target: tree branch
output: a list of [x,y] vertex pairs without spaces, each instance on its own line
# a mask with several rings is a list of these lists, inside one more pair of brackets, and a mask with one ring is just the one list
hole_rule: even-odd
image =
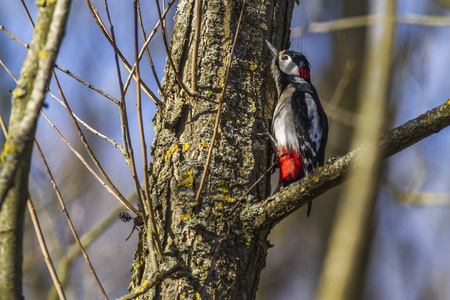
[[[361,146],[346,155],[317,170],[309,176],[288,186],[260,203],[252,204],[241,211],[241,220],[245,223],[249,224],[251,228],[257,229],[258,228],[271,227],[310,201],[346,180],[346,176],[352,164],[356,165],[364,158],[364,154],[367,149],[366,146]],[[393,129],[382,137],[379,144],[383,159],[391,156],[427,137],[440,131],[450,125],[450,98],[445,103]]]
[[[292,29],[291,38],[297,38],[302,36],[307,33],[326,33],[357,28],[377,24],[375,23],[385,22],[385,16],[376,14],[372,14],[368,15],[351,17],[322,22],[312,22],[306,29],[298,27]],[[427,26],[445,27],[450,26],[450,18],[446,16],[416,15],[417,14],[403,14],[395,17],[395,22],[398,24],[405,24]]]
[[16,89],[12,92],[13,96],[12,100],[14,107],[11,115],[10,126],[10,132],[1,156],[2,170],[0,174],[0,207],[9,189],[13,183],[13,179],[22,156],[27,142],[32,143],[34,133],[38,114],[44,99],[45,93],[59,48],[61,42],[64,35],[65,25],[68,15],[70,5],[70,1],[65,1],[59,5],[51,5],[40,9],[38,24],[31,43],[30,48],[21,71],[21,75]]
[[45,94],[65,30],[70,9],[70,0],[47,2],[38,1],[39,9],[38,19],[29,49],[21,70],[20,76],[17,86],[13,92],[12,102],[13,106],[10,118],[8,134],[0,159],[1,163],[0,184],[0,247],[1,251],[0,260],[0,291],[3,299],[22,299],[22,255],[23,219],[26,202],[28,195],[28,180],[34,135],[39,111],[45,99]]
[[46,264],[50,274],[53,282],[53,286],[58,293],[58,295],[61,300],[65,300],[67,299],[53,264],[53,262],[50,256],[42,230],[31,198],[27,199],[27,204],[30,215],[40,247]]

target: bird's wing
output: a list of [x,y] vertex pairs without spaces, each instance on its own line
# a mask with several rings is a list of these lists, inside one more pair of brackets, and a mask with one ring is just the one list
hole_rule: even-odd
[[320,104],[314,97],[317,97],[317,94],[307,91],[297,91],[293,93],[291,103],[294,116],[294,123],[300,146],[300,151],[302,156],[304,172],[307,175],[313,171],[318,166],[324,164],[324,151],[326,143],[326,136],[328,132],[328,125],[324,126],[324,120],[327,125],[326,117]]

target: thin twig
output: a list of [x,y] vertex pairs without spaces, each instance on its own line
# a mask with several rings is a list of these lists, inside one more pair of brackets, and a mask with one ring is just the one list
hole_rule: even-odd
[[[142,199],[141,188],[136,170],[136,166],[134,153],[131,140],[130,131],[126,106],[125,95],[123,91],[123,85],[119,63],[118,56],[118,49],[115,37],[114,30],[110,16],[108,4],[107,0],[104,0],[105,9],[111,33],[111,37],[114,51],[114,55],[118,77],[119,85],[121,93],[120,98],[120,112],[122,127],[123,140],[124,146],[128,154],[128,157],[131,162],[131,173],[140,206],[144,211],[141,212],[145,227],[147,230],[147,215],[145,211],[145,207]],[[136,81],[140,83],[137,79]]]
[[16,36],[11,33],[2,25],[0,25],[0,29],[6,33],[8,35],[14,40],[18,42],[24,46],[28,49],[29,47],[30,46],[26,43],[17,38]]
[[[72,77],[89,88],[97,92],[103,96],[117,104],[119,103],[119,101],[110,95],[103,91],[95,87],[91,84],[83,80],[68,70],[56,64],[55,65],[56,69],[57,68],[68,75]],[[14,35],[9,32],[4,26],[0,25],[0,29],[4,31],[6,33],[14,40],[18,42],[22,45],[28,49],[29,45],[19,39]],[[15,77],[11,75],[11,73],[7,70],[6,66],[5,68],[8,72],[13,79]]]
[[202,0],[195,0],[196,10],[196,20],[195,33],[193,41],[193,46],[191,70],[191,87],[193,91],[193,92],[197,92],[197,79],[198,81],[197,72],[197,68],[198,50],[200,39],[201,20],[202,6]]
[[[90,1],[86,0],[87,3],[93,17],[102,32],[110,43],[112,45],[113,45],[111,37],[97,11]],[[129,75],[124,85],[124,93],[125,93],[130,83],[132,78],[135,78],[134,74],[135,70],[135,66],[131,67],[131,66],[119,50],[117,48],[118,54],[124,65],[129,72]],[[140,61],[145,51],[160,25],[159,19],[157,23],[141,48],[139,55],[139,61]],[[141,86],[146,94],[154,101],[156,101],[158,105],[163,103],[159,100],[158,100],[151,90],[141,80]],[[174,4],[175,0],[171,0],[167,5],[166,9],[161,17],[165,18],[170,8]],[[155,99],[153,99],[151,95],[154,95]],[[158,107],[163,107],[162,105]]]
[[[160,92],[163,98],[165,97],[165,94],[161,86],[161,84],[157,74],[156,69],[153,63],[153,61],[150,52],[149,47],[145,47],[145,50],[147,54],[154,78]],[[138,2],[138,14],[139,22],[144,41],[147,39],[145,29],[143,24],[140,6],[139,1]]]
[[[115,147],[117,148],[124,154],[124,148],[112,139],[105,135],[100,133],[85,122],[75,114],[73,114],[73,115],[77,121],[81,123],[85,128],[95,134],[109,142]],[[49,90],[47,91],[51,96],[51,97],[59,102],[62,106],[66,107],[64,103],[64,102],[59,99]],[[17,83],[16,79],[9,70],[4,64],[0,58],[0,63],[5,69],[15,82]]]
[[[113,190],[115,195],[116,195],[120,198],[120,202],[126,206],[129,209],[135,213],[138,211],[130,204],[128,202],[111,180],[96,157],[91,148],[75,117],[66,99],[56,75],[53,70],[53,76],[62,100],[63,101],[78,134],[83,145],[97,168],[100,172],[104,180],[108,183],[109,187]],[[140,213],[136,214],[140,216]]]
[[[120,145],[113,139],[112,139],[93,128],[74,113],[73,114],[73,115],[78,122],[83,125],[86,129],[90,131],[94,134],[107,141],[116,148],[124,155],[126,154],[124,148]],[[59,102],[65,109],[66,107],[63,101],[58,98],[54,94],[54,93],[49,90],[48,91],[48,92],[52,98]]]
[[7,128],[3,118],[1,114],[1,111],[0,114],[0,125],[5,136],[6,139],[7,136]]
[[246,0],[243,0],[242,6],[238,23],[232,47],[230,56],[230,60],[228,64],[223,88],[220,100],[219,101],[217,115],[216,113],[215,125],[213,135],[209,146],[207,159],[205,165],[204,170],[200,184],[197,192],[196,197],[194,202],[198,202],[203,189],[211,159],[213,147],[216,137],[218,130],[219,123],[221,111],[225,95],[229,80],[230,76],[230,71],[234,52],[240,28],[241,22],[243,18],[244,9],[246,4]]
[[60,281],[57,274],[50,256],[39,222],[38,218],[35,211],[31,198],[30,197],[27,201],[28,208],[31,218],[38,240],[45,262],[49,271],[55,287],[60,298],[60,299],[64,300],[66,299],[65,294]]
[[[55,289],[60,299],[64,300],[66,299],[64,291],[61,283],[59,279],[48,250],[44,236],[33,204],[31,198],[27,198],[27,204],[30,215],[38,240],[43,256],[51,277],[53,281]],[[3,118],[0,113],[0,125],[5,137],[7,136],[7,128]],[[36,144],[38,142],[35,140]]]
[[179,84],[182,88],[187,94],[187,95],[192,97],[195,93],[192,92],[186,87],[175,66],[171,56],[170,49],[165,26],[162,17],[159,2],[159,0],[155,0],[157,8],[159,18],[161,27],[161,31],[163,36],[163,40],[168,60],[171,67],[174,73],[176,79]]
[[[105,180],[110,186],[113,191],[114,191],[113,196],[119,197],[119,201],[129,209],[135,213],[138,212],[133,206],[128,203],[128,202],[120,192],[115,186],[109,178],[99,162],[92,151],[88,143],[76,120],[72,111],[66,99],[62,90],[55,72],[53,69],[52,74],[55,80],[58,90],[66,108],[73,122],[82,142],[90,156],[92,160],[97,167],[100,172]],[[34,28],[34,22],[30,19],[32,25]],[[54,129],[57,130],[55,126],[52,124]],[[41,110],[41,112],[45,117],[45,115]],[[107,189],[109,192],[110,190],[108,187]],[[96,176],[95,172],[92,173]],[[47,117],[45,118],[49,121]],[[63,136],[60,134],[61,138]],[[26,5],[23,3],[25,6],[26,9]]]
[[71,231],[78,245],[89,268],[90,272],[94,278],[99,288],[105,299],[108,299],[106,292],[104,290],[92,265],[88,255],[85,250],[74,227],[68,212],[67,211],[65,204],[60,191],[56,183],[48,165],[45,157],[38,143],[36,143],[36,147],[41,157],[45,167],[47,173],[52,183],[54,189],[61,206],[61,208],[65,216]]
[[[109,142],[115,147],[119,149],[125,155],[123,147],[116,142],[112,139],[105,135],[100,133],[85,122],[75,114],[73,114],[76,120],[86,127],[86,129],[97,135],[102,138]],[[13,80],[17,83],[17,80],[10,71],[5,65],[1,59],[0,58],[0,63],[8,73]],[[59,99],[49,90],[47,91],[51,96],[51,97],[57,101],[62,105],[65,107],[65,106],[64,102]]]
[[350,111],[338,107],[338,104],[342,97],[344,91],[348,85],[354,66],[354,64],[352,61],[348,61],[345,66],[342,76],[329,102],[324,101],[323,104],[325,110],[330,119],[333,119],[349,126],[355,126],[356,114]]
[[[120,205],[113,210],[106,217],[96,224],[90,227],[90,228],[80,239],[85,248],[86,248],[101,236],[113,223],[117,221],[118,215],[122,210],[123,212],[123,207]],[[74,244],[65,252],[64,258],[60,262],[58,268],[62,285],[64,285],[67,279],[68,273],[70,266],[77,257],[80,252],[78,245]],[[47,300],[56,299],[56,290],[52,289],[47,296]],[[132,193],[133,194],[126,197],[131,201],[136,198],[136,194]]]
[[26,13],[30,23],[31,23],[31,24],[34,29],[35,25],[34,22],[30,14],[26,4],[25,4],[24,0],[20,0]]
[[[97,11],[90,1],[91,0],[86,0],[88,6],[94,19],[112,47],[115,49],[125,67],[132,77],[134,73],[134,68],[130,65],[119,49],[115,45],[111,36],[107,30],[104,24]],[[144,92],[154,103],[160,107],[162,107],[162,102],[158,98],[145,83],[141,81],[141,86]],[[127,85],[124,86],[127,87]]]
[[[143,160],[144,182],[145,198],[149,214],[150,224],[151,241],[154,246],[155,251],[160,259],[162,258],[162,251],[155,219],[155,215],[150,197],[149,186],[148,162],[147,159],[147,148],[145,138],[144,128],[142,114],[141,98],[140,79],[140,74],[138,58],[138,9],[137,0],[134,1],[135,19],[135,59],[137,82],[137,104],[136,106],[138,118],[140,135],[142,150]],[[153,267],[154,271],[158,270],[158,266],[156,262]],[[153,255],[153,248],[150,254]],[[157,262],[154,258],[152,261]]]
[[62,140],[77,157],[83,164],[100,183],[101,185],[105,187],[105,189],[121,203],[125,207],[132,212],[137,215],[140,215],[140,212],[134,207],[120,194],[116,194],[100,177],[90,166],[79,152],[75,150],[60,132],[43,111],[40,112],[49,123]]
[[[384,15],[372,14],[368,15],[344,18],[325,22],[312,22],[306,29],[300,28],[293,28],[291,35],[291,38],[297,38],[302,36],[306,33],[327,33],[337,31],[344,30],[373,25],[378,23],[387,21]],[[450,17],[446,16],[432,16],[409,14],[394,16],[396,24],[404,24],[428,26],[445,27],[450,26]]]
[[[162,0],[162,9],[164,12],[165,8],[165,0]],[[166,19],[164,19],[164,26],[166,26]]]
[[[30,47],[22,66],[20,78],[12,98],[13,107],[15,108],[10,120],[13,134],[9,133],[2,155],[2,168],[0,174],[0,206],[2,205],[12,185],[16,183],[16,189],[20,189],[25,182],[14,179],[18,169],[28,173],[27,167],[30,163],[32,142],[40,109],[45,99],[45,93],[56,58],[65,32],[64,28],[70,11],[70,0],[62,0],[48,5],[39,9],[39,16],[38,29],[34,31]],[[18,209],[22,209],[21,203],[25,203],[25,198],[23,202],[15,201],[12,205]],[[2,284],[6,284],[13,277],[3,280]],[[13,228],[12,233],[16,230],[21,228]],[[4,261],[8,256],[2,256]],[[17,260],[14,264],[18,267]]]
[[[129,154],[129,146],[127,142],[127,131],[129,127],[127,117],[125,97],[125,93],[123,90],[123,83],[119,64],[118,57],[119,50],[116,44],[114,32],[109,13],[107,2],[104,2],[106,12],[111,32],[111,34],[107,31],[106,27],[102,21],[102,31],[106,32],[110,38],[114,53],[115,64],[119,86],[120,94],[119,108],[121,124],[121,130],[122,140],[124,147],[126,159],[133,175],[133,168]],[[136,189],[139,198],[139,189]]]
[[396,17],[396,23],[407,24],[415,25],[430,26],[445,27],[450,26],[450,17],[448,16],[429,16],[423,15],[409,14],[405,14]]
[[105,97],[113,102],[117,105],[119,105],[119,100],[116,99],[112,96],[101,90],[97,88],[91,84],[85,81],[79,77],[68,70],[58,65],[55,65],[56,68],[70,76],[79,82],[83,84],[89,88],[95,91],[101,95]]
[[336,106],[342,98],[343,93],[345,89],[348,85],[351,75],[355,65],[353,61],[349,60],[346,64],[343,71],[342,76],[339,82],[337,87],[334,92],[329,102],[328,103],[330,112],[332,112]]
[[333,112],[328,114],[329,109],[328,108],[327,102],[323,101],[325,102],[322,102],[324,108],[327,113],[329,119],[332,119],[351,127],[355,126],[357,115],[357,114],[353,112],[346,109],[341,108],[337,106],[331,111]]
[[0,63],[10,76],[15,82],[17,84],[18,81],[17,80],[14,76],[6,66],[0,58]]

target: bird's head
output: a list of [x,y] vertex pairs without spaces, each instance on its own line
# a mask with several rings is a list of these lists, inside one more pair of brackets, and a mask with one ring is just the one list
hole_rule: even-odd
[[271,52],[273,57],[272,66],[272,72],[274,76],[276,81],[280,80],[283,75],[287,75],[288,77],[293,76],[306,81],[310,83],[310,65],[305,56],[301,53],[295,51],[287,50],[279,51],[276,47],[266,40],[266,43]]

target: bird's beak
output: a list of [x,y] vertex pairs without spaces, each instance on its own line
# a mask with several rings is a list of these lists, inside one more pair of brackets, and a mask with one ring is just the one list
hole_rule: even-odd
[[267,40],[265,40],[266,43],[268,47],[271,51],[273,56],[276,57],[278,57],[279,51],[278,49]]

